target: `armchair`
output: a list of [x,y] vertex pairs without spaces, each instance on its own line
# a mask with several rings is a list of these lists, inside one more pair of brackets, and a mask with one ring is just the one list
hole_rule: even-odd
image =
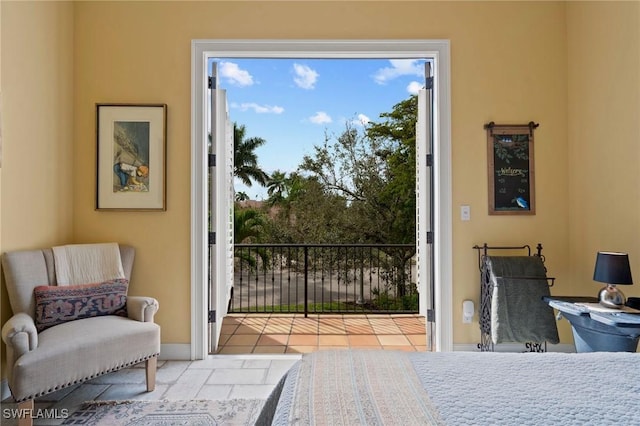
[[[22,413],[29,413],[33,410],[35,398],[125,367],[146,361],[146,389],[151,392],[155,387],[155,375],[160,347],[160,327],[153,322],[159,304],[154,298],[126,296],[126,315],[105,315],[73,320],[43,329],[38,326],[36,319],[36,300],[33,290],[39,286],[56,286],[55,261],[54,252],[50,249],[7,252],[2,257],[2,265],[13,315],[2,327],[2,337],[7,349],[7,371],[9,388]],[[125,277],[130,279],[135,253],[134,247],[120,245],[119,250]],[[32,425],[32,420],[29,415],[19,420],[19,424]]]

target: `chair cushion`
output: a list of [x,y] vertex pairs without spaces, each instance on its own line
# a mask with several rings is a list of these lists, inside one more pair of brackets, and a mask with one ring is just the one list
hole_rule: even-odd
[[38,286],[34,290],[36,304],[35,317],[35,323],[38,331],[70,321],[98,316],[113,315],[126,316],[126,298],[128,286],[128,279],[115,279],[99,283],[68,286]]
[[[160,327],[154,323],[137,321],[114,315],[108,315],[67,322],[47,329],[40,333],[38,347],[17,359],[14,365],[14,371],[9,382],[9,386],[15,399],[19,401],[40,396],[76,383],[143,361],[160,352]],[[144,377],[144,369],[134,369],[140,373]]]

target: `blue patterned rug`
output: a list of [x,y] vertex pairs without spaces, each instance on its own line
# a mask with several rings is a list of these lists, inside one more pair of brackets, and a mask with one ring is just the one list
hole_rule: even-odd
[[226,425],[253,425],[264,403],[264,400],[246,399],[233,399],[229,400],[197,400],[175,401],[93,401],[85,402],[82,407],[72,414],[61,424],[66,425],[151,426],[169,426],[178,425],[193,426]]

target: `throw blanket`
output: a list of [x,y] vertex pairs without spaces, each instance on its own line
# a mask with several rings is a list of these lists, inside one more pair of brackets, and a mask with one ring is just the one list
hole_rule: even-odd
[[[640,424],[640,353],[481,353],[463,352],[433,353],[427,352],[415,353],[375,350],[336,350],[306,354],[285,376],[266,403],[256,424],[261,425],[462,425],[600,425]],[[608,395],[612,396],[615,405],[597,404]]]
[[289,375],[287,386],[283,387],[280,395],[281,403],[277,409],[273,423],[267,414],[258,420],[257,424],[290,425],[312,425],[317,424],[336,425],[375,425],[384,424],[395,425],[442,424],[438,414],[433,406],[429,397],[412,368],[410,359],[405,356],[399,356],[393,351],[343,351],[321,351],[305,357],[297,364]]
[[550,295],[545,269],[540,256],[487,256],[486,261],[486,266],[489,270],[492,287],[491,310],[491,336],[493,343],[512,342],[547,342],[555,344],[560,343],[553,309],[544,302],[542,298]]
[[59,246],[53,247],[56,274],[56,278],[58,285],[72,285],[93,283],[97,283],[119,278],[125,278],[124,272],[121,261],[119,247],[117,243],[103,243],[99,244],[82,244]]

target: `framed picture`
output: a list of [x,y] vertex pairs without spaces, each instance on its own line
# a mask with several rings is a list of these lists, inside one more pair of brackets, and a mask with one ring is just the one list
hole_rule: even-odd
[[143,211],[166,211],[166,128],[167,104],[103,104],[96,104],[97,165],[96,210]]
[[487,131],[487,138],[489,215],[535,215],[535,174],[534,165],[533,132],[539,125],[532,122],[522,125],[498,125],[492,122],[484,126]]

